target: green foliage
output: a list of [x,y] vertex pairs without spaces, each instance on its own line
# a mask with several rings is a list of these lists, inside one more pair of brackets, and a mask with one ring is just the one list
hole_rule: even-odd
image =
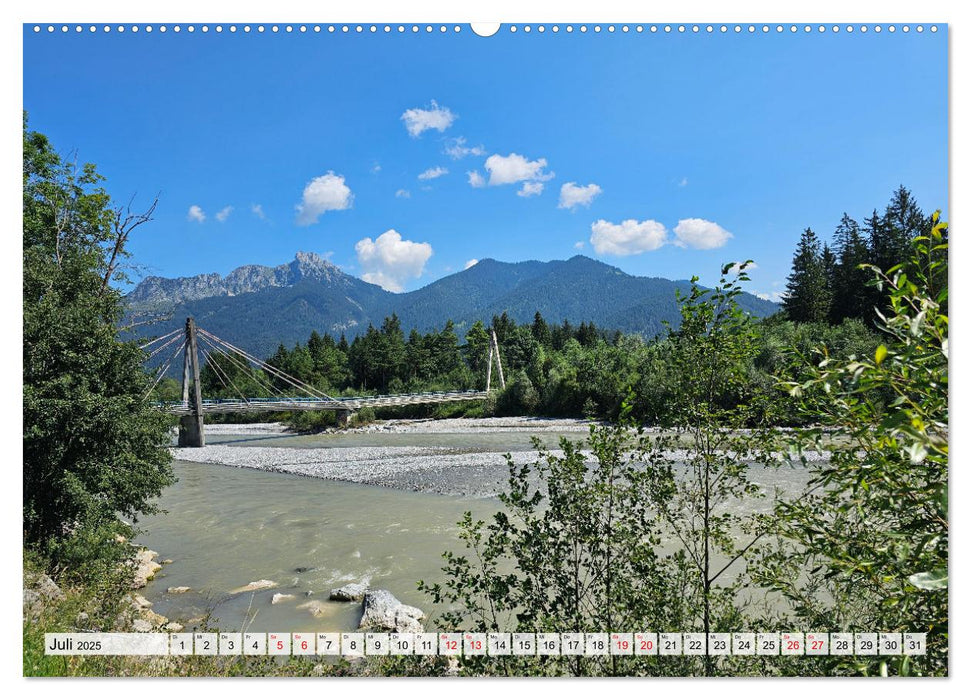
[[319,432],[325,429],[335,427],[337,424],[336,414],[331,411],[297,411],[292,413],[287,417],[286,422],[290,429],[300,432]]
[[821,359],[807,365],[803,376],[786,384],[800,412],[824,427],[801,431],[797,436],[799,449],[830,449],[830,460],[815,465],[809,491],[801,500],[781,503],[776,512],[782,544],[764,563],[761,579],[787,597],[797,623],[807,628],[928,632],[928,655],[910,659],[908,667],[897,666],[897,673],[947,674],[948,624],[947,570],[948,546],[948,328],[946,283],[933,294],[930,290],[947,277],[947,226],[934,215],[929,235],[914,238],[909,259],[884,271],[871,266],[877,288],[887,296],[889,310],[877,316],[885,340],[874,352],[842,361],[832,360],[823,349]]
[[166,448],[168,420],[147,401],[149,382],[141,367],[144,356],[134,343],[119,342],[116,329],[122,312],[120,295],[111,283],[123,278],[120,266],[132,219],[111,206],[94,166],[63,161],[43,135],[28,130],[24,124],[23,233],[24,538],[26,545],[42,547],[58,566],[73,565],[86,556],[114,558],[113,535],[131,532],[118,516],[131,520],[152,510],[151,502],[173,479]]
[[[625,456],[635,445],[626,427],[592,427],[587,445],[562,439],[560,457],[533,441],[541,457],[534,463],[518,466],[509,458],[509,488],[499,497],[504,507],[489,524],[474,520],[470,511],[460,523],[460,537],[469,554],[445,553],[445,583],[419,586],[447,610],[436,623],[443,629],[479,631],[615,631],[619,629],[666,629],[678,622],[671,613],[680,609],[680,581],[668,574],[655,548],[661,538],[647,503],[649,475]],[[494,673],[505,675],[627,675],[643,665],[619,658],[578,657],[530,658],[466,658],[462,671],[469,674]],[[593,465],[588,467],[584,446],[592,453]]]
[[[681,600],[682,630],[713,632],[739,631],[745,624],[736,604],[745,584],[744,564],[764,535],[767,526],[741,506],[765,495],[748,476],[751,463],[766,469],[775,463],[769,438],[760,432],[766,419],[764,405],[750,379],[750,369],[759,349],[759,335],[754,322],[737,304],[748,263],[742,263],[734,277],[728,277],[730,266],[724,267],[719,285],[709,290],[693,284],[691,292],[681,300],[682,323],[669,334],[670,350],[676,359],[668,368],[671,389],[664,433],[646,438],[642,446],[643,458],[650,467],[650,503],[679,545],[672,561],[686,576]],[[704,659],[705,675],[717,673],[718,660],[710,655]],[[687,448],[676,461],[677,448]]]
[[[510,459],[508,489],[499,497],[504,507],[489,524],[466,515],[459,528],[467,554],[445,553],[444,583],[420,587],[447,610],[438,622],[446,629],[555,631],[678,630],[710,632],[744,630],[747,621],[736,605],[745,583],[744,565],[766,533],[766,524],[756,517],[743,515],[739,505],[762,494],[748,476],[749,463],[769,464],[774,460],[764,434],[743,429],[766,415],[754,401],[748,377],[760,345],[755,323],[737,303],[747,262],[733,279],[723,278],[715,289],[703,289],[693,279],[690,293],[680,299],[682,320],[664,342],[664,372],[670,380],[664,432],[645,434],[633,428],[631,396],[619,406],[619,421],[611,426],[592,427],[587,445],[561,440],[562,457],[536,445],[539,461],[519,466]],[[466,673],[613,675],[659,675],[726,674],[752,671],[744,660],[709,657],[672,659],[572,658],[534,660],[466,658],[463,669]],[[529,377],[520,372],[500,400],[523,395]],[[601,340],[582,359],[596,358],[607,349]],[[563,346],[566,354],[585,352],[575,339]]]
[[372,423],[376,420],[375,410],[370,407],[364,407],[352,416],[352,423],[355,427],[365,425]]

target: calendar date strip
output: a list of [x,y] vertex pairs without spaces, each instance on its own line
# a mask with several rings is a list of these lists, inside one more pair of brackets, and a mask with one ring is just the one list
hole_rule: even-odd
[[714,633],[671,632],[601,633],[476,633],[470,632],[434,633],[322,633],[232,633],[195,632],[187,633],[45,633],[45,654],[50,655],[200,656],[336,656],[344,657],[421,655],[436,656],[643,656],[916,656],[926,654],[926,633],[868,632],[812,632],[808,633],[774,632]]

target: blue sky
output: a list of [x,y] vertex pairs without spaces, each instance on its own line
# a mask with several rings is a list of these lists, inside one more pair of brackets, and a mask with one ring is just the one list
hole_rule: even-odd
[[135,234],[130,249],[144,273],[177,276],[228,271],[245,263],[287,263],[297,250],[318,251],[349,272],[396,291],[414,289],[488,256],[506,261],[564,259],[580,252],[638,275],[716,280],[721,263],[752,258],[757,264],[749,290],[771,296],[783,290],[794,245],[807,225],[827,238],[845,210],[859,219],[884,206],[899,183],[909,187],[925,210],[947,206],[947,31],[916,33],[698,33],[508,33],[479,38],[464,27],[462,33],[200,33],[36,33],[24,29],[24,101],[32,128],[48,134],[58,148],[97,164],[113,197],[145,207],[161,191],[156,220]]

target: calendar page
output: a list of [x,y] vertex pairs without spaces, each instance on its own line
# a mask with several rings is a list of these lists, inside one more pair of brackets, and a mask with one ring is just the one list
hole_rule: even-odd
[[288,15],[263,6],[264,21],[234,22],[235,11],[197,21],[79,21],[77,12],[23,19],[23,675],[113,677],[750,677],[947,676],[949,672],[949,326],[949,29],[945,16],[909,10],[910,22],[759,21],[726,5],[707,21],[651,21],[649,9],[631,10],[628,20],[471,23],[396,9],[382,21],[324,21],[330,7]]

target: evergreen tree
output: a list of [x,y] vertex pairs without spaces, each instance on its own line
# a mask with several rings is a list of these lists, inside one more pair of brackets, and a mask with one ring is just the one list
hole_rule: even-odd
[[428,378],[425,371],[426,350],[423,336],[414,328],[411,329],[405,348],[405,355],[403,377],[411,382],[421,379],[423,380]]
[[506,338],[511,336],[515,332],[517,324],[514,320],[509,317],[508,313],[504,311],[500,316],[493,316],[492,323],[492,327],[496,334],[500,346],[505,342]]
[[385,390],[390,382],[398,376],[405,359],[405,345],[404,336],[398,316],[394,313],[389,317],[385,318],[380,332],[380,336],[376,349],[376,355],[374,359],[375,369],[379,377],[381,390]]
[[929,220],[920,209],[909,190],[902,185],[894,192],[891,202],[887,205],[883,219],[885,248],[881,252],[881,258],[873,262],[882,269],[887,270],[896,265],[907,262],[911,256],[912,241],[916,236],[926,235],[929,229]]
[[582,321],[581,324],[577,331],[577,335],[576,336],[581,345],[585,347],[590,347],[596,344],[599,338],[599,336],[595,325],[592,321],[588,323]]
[[836,265],[830,320],[834,323],[840,323],[846,318],[867,319],[872,315],[871,291],[868,285],[872,275],[860,266],[870,262],[870,251],[857,222],[844,213],[839,225],[834,233]]
[[381,339],[379,331],[369,324],[365,334],[356,336],[349,349],[348,360],[355,384],[365,390],[376,387],[378,380],[375,370],[374,361],[380,345]]
[[553,348],[558,351],[563,349],[568,341],[574,337],[574,328],[567,318],[561,325],[555,325],[551,331],[551,340]]
[[481,321],[476,321],[470,328],[466,335],[465,355],[467,363],[476,376],[484,377],[488,355],[490,340],[489,334]]
[[321,361],[324,351],[324,343],[323,339],[316,330],[313,330],[307,344],[307,347],[315,363],[315,365]]
[[[288,367],[284,370],[292,376],[304,382],[308,382],[312,381],[314,365],[312,357],[307,347],[297,343],[289,355],[289,360]],[[282,383],[281,388],[288,387],[288,392],[293,393],[294,389],[288,383]]]
[[818,236],[808,227],[802,234],[793,259],[792,271],[788,277],[786,290],[783,300],[783,307],[790,320],[797,322],[818,322],[827,320],[829,313],[829,293],[827,289],[827,281]]
[[837,274],[837,260],[835,255],[828,243],[824,243],[822,253],[820,258],[825,285],[821,292],[822,299],[820,303],[825,307],[826,311],[825,319],[828,320],[832,317],[833,309],[833,304]]
[[540,312],[536,311],[531,329],[534,337],[538,343],[545,347],[550,347],[551,343],[551,335],[549,327]]
[[442,330],[435,336],[433,344],[432,361],[435,373],[441,376],[447,375],[462,367],[462,359],[458,343],[458,338],[454,330],[454,323],[449,319]]

